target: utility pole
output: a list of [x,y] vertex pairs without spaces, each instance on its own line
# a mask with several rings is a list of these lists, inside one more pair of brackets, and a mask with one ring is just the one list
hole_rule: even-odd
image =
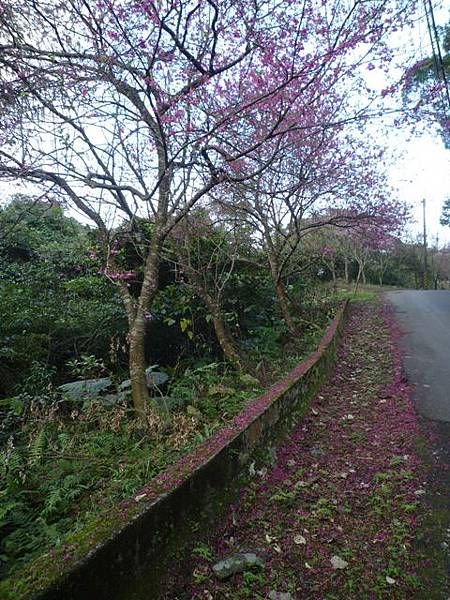
[[424,289],[428,289],[428,267],[427,244],[426,220],[426,199],[422,199],[423,209],[423,244],[424,264],[424,268],[423,285]]
[[437,290],[438,288],[439,273],[439,269],[435,262],[435,256],[439,251],[439,236],[437,233],[434,246],[431,251],[431,272],[433,283],[432,289]]

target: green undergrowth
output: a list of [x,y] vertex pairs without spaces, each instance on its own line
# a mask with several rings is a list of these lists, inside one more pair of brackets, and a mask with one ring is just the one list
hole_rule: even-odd
[[345,283],[345,281],[339,281],[337,287],[335,295],[336,299],[342,300],[349,297],[354,302],[376,302],[384,292],[398,291],[400,289],[394,286],[386,285],[381,286],[372,284],[361,284],[356,288],[354,283]]
[[[140,429],[127,402],[106,404],[99,398],[76,403],[60,398],[50,390],[47,398],[29,400],[24,396],[1,401],[3,443],[0,456],[0,575],[4,577],[13,575],[16,582],[20,579],[18,572],[25,573],[31,560],[47,552],[70,545],[74,546],[95,543],[88,530],[101,514],[107,517],[120,501],[132,497],[144,485],[176,460],[203,442],[236,415],[271,383],[290,370],[316,347],[335,311],[334,306],[326,305],[314,322],[301,324],[303,333],[301,340],[293,343],[282,328],[255,332],[259,341],[246,351],[252,375],[235,372],[222,362],[199,363],[187,366],[181,374],[172,374],[163,396],[175,400],[169,411],[165,403],[157,402],[163,391],[156,392],[152,402],[159,407],[145,432]],[[48,558],[43,556],[42,568],[49,578]],[[6,580],[0,589],[5,595],[9,585]],[[105,519],[105,528],[115,527]]]

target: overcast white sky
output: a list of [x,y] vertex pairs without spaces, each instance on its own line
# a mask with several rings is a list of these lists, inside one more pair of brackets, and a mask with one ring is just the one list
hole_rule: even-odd
[[450,151],[445,148],[443,142],[437,135],[423,134],[406,142],[401,139],[398,143],[401,148],[402,157],[390,170],[390,178],[393,184],[400,189],[401,198],[413,205],[413,215],[416,221],[410,228],[412,234],[421,233],[423,228],[422,220],[422,199],[426,199],[426,217],[429,242],[435,241],[438,235],[439,244],[450,243],[450,227],[442,227],[439,223],[442,205],[445,199],[450,196]]

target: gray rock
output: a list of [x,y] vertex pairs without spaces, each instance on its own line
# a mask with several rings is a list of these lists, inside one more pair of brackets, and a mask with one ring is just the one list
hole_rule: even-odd
[[131,389],[131,381],[132,380],[128,379],[119,384],[118,388],[119,392],[132,390]]
[[344,569],[348,566],[348,562],[343,559],[337,555],[333,555],[330,561],[334,569],[338,569],[340,570]]
[[127,399],[128,395],[123,392],[119,392],[121,393],[113,394],[108,394],[104,395],[101,399],[103,404],[107,406],[113,406],[123,402]]
[[[145,370],[147,386],[150,388],[154,388],[159,386],[165,383],[169,378],[167,374],[162,372],[156,371],[153,370],[153,367],[149,367]],[[119,392],[131,390],[131,380],[127,379],[119,384],[118,388]]]
[[145,370],[146,376],[146,380],[148,388],[157,387],[165,383],[169,378],[167,374],[162,372],[156,371],[153,370],[153,367],[150,367]]
[[269,594],[269,600],[294,600],[294,599],[291,593],[287,592],[280,592],[272,590]]
[[218,579],[222,580],[226,579],[232,575],[238,573],[257,567],[264,568],[264,560],[254,553],[248,552],[250,553],[238,553],[216,563],[212,568],[215,575]]
[[315,446],[311,448],[310,453],[313,457],[318,457],[324,455],[325,451],[324,450],[321,446]]
[[63,394],[72,400],[82,400],[89,397],[96,397],[113,385],[110,378],[101,378],[99,379],[88,379],[67,383],[60,386],[58,388]]

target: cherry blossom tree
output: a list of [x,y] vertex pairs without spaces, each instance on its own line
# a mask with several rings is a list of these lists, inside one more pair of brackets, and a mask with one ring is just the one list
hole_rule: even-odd
[[[386,233],[401,226],[406,216],[405,210],[388,184],[382,164],[383,151],[373,143],[369,149],[354,131],[352,135],[338,123],[324,128],[323,123],[332,123],[334,107],[330,93],[330,104],[322,103],[314,113],[315,123],[311,123],[307,132],[296,132],[286,136],[284,145],[278,155],[264,171],[234,189],[233,201],[217,199],[224,210],[237,212],[249,223],[261,241],[277,295],[281,313],[291,335],[296,336],[300,334],[292,312],[286,282],[307,267],[298,261],[306,238],[320,230],[325,230],[322,239],[324,246],[330,247],[329,241],[341,246],[350,231],[356,229],[361,233],[368,230]],[[350,246],[353,259],[353,247]]]
[[365,270],[369,260],[375,261],[375,269],[378,273],[380,286],[382,285],[384,275],[390,260],[391,254],[398,241],[398,235],[402,230],[405,223],[409,218],[409,207],[404,205],[398,205],[397,210],[390,213],[382,212],[375,218],[358,222],[352,227],[340,234],[342,238],[341,247],[345,248],[347,257],[351,257],[356,262],[358,269],[355,281],[355,294],[361,281],[366,284],[366,275]]
[[[122,297],[129,323],[129,361],[134,407],[143,419],[149,399],[145,377],[144,341],[146,317],[157,293],[161,250],[170,232],[206,194],[223,183],[240,185],[257,177],[276,159],[286,136],[295,131],[308,129],[312,113],[334,88],[342,122],[362,116],[365,107],[351,105],[349,90],[356,88],[356,72],[366,64],[368,54],[382,59],[386,50],[383,37],[405,17],[411,3],[407,0],[326,3],[313,0],[272,1],[192,0],[96,0],[72,0],[49,2],[42,0],[4,0],[0,7],[0,177],[7,181],[22,180],[70,205],[99,229],[105,242],[105,274],[115,281]],[[146,241],[139,273],[123,272],[115,257],[114,230],[122,223]],[[152,221],[151,234],[139,230],[143,218]],[[130,280],[140,283],[138,294],[130,292]]]

